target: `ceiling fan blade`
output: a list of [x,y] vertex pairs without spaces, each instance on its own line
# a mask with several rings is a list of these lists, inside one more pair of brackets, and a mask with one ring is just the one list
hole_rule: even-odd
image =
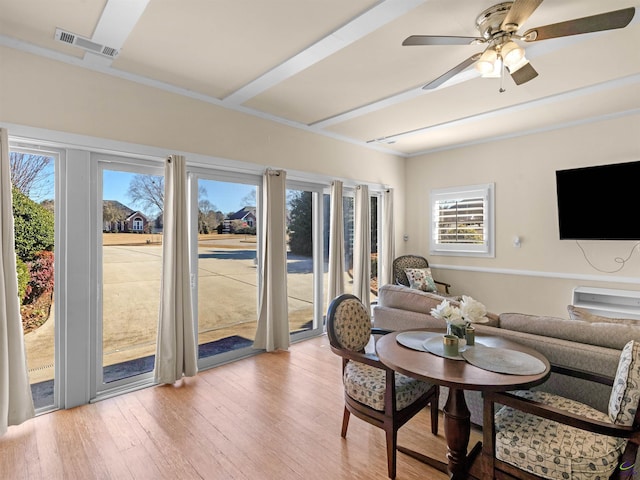
[[486,40],[482,38],[455,36],[442,36],[420,35],[412,35],[405,39],[402,44],[404,46],[413,46],[436,45],[470,45],[476,43],[484,43]]
[[629,24],[635,13],[635,7],[630,7],[624,9],[558,23],[534,28],[526,31],[522,39],[529,42],[593,32],[624,28]]
[[441,85],[448,80],[463,71],[477,61],[480,57],[482,53],[477,53],[462,62],[455,67],[444,74],[428,83],[422,87],[422,89],[429,90],[434,89]]
[[513,72],[509,72],[516,85],[521,85],[529,81],[538,76],[537,71],[532,67],[530,63],[526,63],[526,64],[517,70]]
[[519,29],[537,8],[541,4],[543,0],[516,0],[511,6],[501,26],[501,30],[509,32],[514,32]]

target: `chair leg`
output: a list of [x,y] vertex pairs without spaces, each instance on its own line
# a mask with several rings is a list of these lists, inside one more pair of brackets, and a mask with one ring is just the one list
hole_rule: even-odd
[[344,438],[346,438],[347,430],[349,422],[350,417],[350,413],[346,406],[345,406],[344,410],[341,435]]
[[390,479],[395,479],[396,475],[396,468],[397,446],[397,430],[391,426],[385,426],[386,436],[388,468],[388,475]]
[[438,432],[439,413],[438,410],[438,399],[439,395],[437,395],[430,401],[431,423],[431,428],[432,434],[437,436]]
[[482,465],[484,477],[488,479],[492,479],[496,478],[495,463],[495,441],[496,437],[495,426],[495,405],[492,398],[491,398],[486,394],[484,394],[483,419],[483,434],[482,457]]

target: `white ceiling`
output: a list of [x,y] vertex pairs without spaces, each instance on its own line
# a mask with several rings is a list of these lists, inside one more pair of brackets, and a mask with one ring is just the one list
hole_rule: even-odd
[[[540,76],[519,87],[508,77],[502,80],[505,92],[499,93],[500,79],[479,78],[472,67],[434,91],[420,88],[473,54],[483,50],[483,46],[400,46],[405,37],[416,34],[478,36],[474,21],[481,11],[499,2],[495,0],[105,0],[0,0],[0,44],[80,65],[340,139],[407,156],[605,118],[639,112],[640,105],[640,11],[627,28],[525,44],[526,54]],[[545,0],[520,30],[633,6],[640,10],[639,0]],[[114,60],[54,40],[56,27],[119,50]]]

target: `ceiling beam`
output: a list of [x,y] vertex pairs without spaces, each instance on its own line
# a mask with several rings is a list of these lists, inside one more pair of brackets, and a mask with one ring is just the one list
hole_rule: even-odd
[[232,93],[222,100],[226,104],[239,105],[319,62],[331,55],[410,11],[424,3],[427,0],[383,0],[375,6],[322,39],[251,82]]
[[[106,45],[117,50],[122,48],[127,38],[139,20],[147,6],[150,0],[108,0],[100,17],[91,39],[95,43]],[[86,52],[84,58],[87,63],[97,64],[109,67],[114,59],[90,52]]]
[[487,121],[506,114],[515,113],[521,113],[529,109],[552,104],[562,100],[566,100],[626,86],[636,84],[640,81],[640,74],[635,74],[629,76],[615,79],[584,87],[558,93],[541,98],[473,115],[441,123],[390,135],[380,138],[368,140],[368,143],[375,142],[385,144],[394,143],[401,139],[413,136],[464,125],[470,123],[480,121]]

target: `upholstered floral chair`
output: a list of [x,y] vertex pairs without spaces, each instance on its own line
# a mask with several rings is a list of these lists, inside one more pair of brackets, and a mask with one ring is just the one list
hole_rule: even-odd
[[[396,284],[402,285],[427,291],[437,292],[446,296],[450,295],[449,289],[452,288],[450,284],[432,279],[431,273],[427,259],[421,256],[415,255],[404,255],[394,259],[392,266],[392,273]],[[407,276],[409,272],[411,277]]]
[[432,433],[437,436],[438,424],[438,407],[439,387],[422,382],[394,372],[379,361],[375,354],[367,354],[364,350],[372,335],[389,333],[388,331],[372,328],[370,316],[367,310],[358,298],[347,293],[334,299],[329,307],[327,315],[327,332],[332,351],[343,358],[342,364],[345,401],[341,435],[345,438],[351,414],[386,431],[388,476],[393,479],[396,475],[397,430],[430,403]]
[[[640,343],[631,340],[622,351],[615,380],[608,379],[587,373],[556,367],[551,368],[559,373],[611,385],[612,389],[607,414],[576,401],[540,391],[520,391],[508,393],[485,393],[483,455],[486,478],[602,480],[612,478],[631,479],[633,473],[640,436]],[[494,403],[505,405],[494,415]]]

